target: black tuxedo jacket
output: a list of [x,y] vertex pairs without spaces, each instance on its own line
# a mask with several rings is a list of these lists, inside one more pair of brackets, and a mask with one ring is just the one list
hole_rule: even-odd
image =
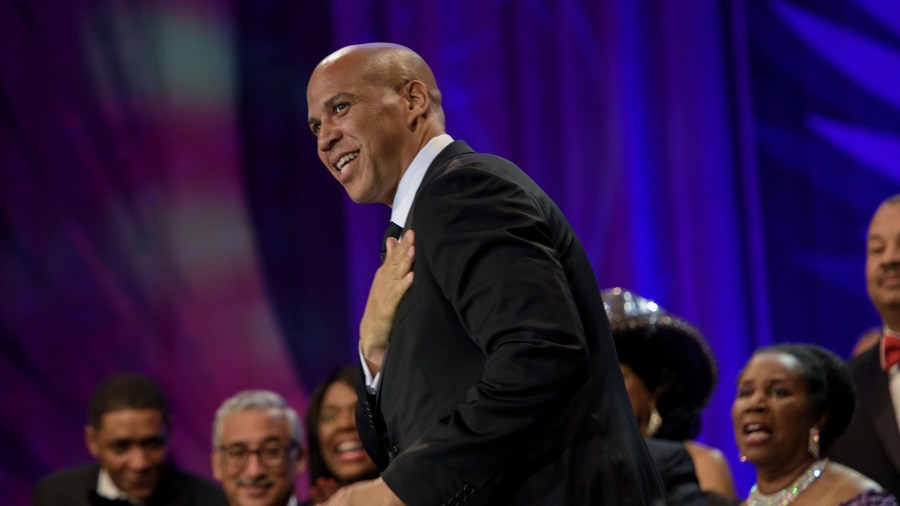
[[[35,490],[32,501],[32,506],[93,506],[104,503],[95,493],[100,468],[98,464],[94,463],[68,469],[49,475],[41,481]],[[227,506],[227,501],[223,492],[216,484],[198,476],[180,471],[169,464],[165,469],[157,487],[145,506]]]
[[663,496],[657,473],[636,423],[624,386],[607,320],[593,271],[573,230],[551,199],[514,164],[494,156],[474,153],[464,142],[455,142],[441,152],[424,175],[405,226],[416,231],[415,281],[396,312],[388,351],[382,366],[380,391],[370,396],[360,383],[359,428],[364,445],[383,472],[383,480],[409,505],[467,504],[628,505],[662,504]]
[[888,386],[888,376],[880,367],[880,346],[875,346],[850,360],[849,364],[857,390],[857,401],[853,419],[845,432],[835,443],[828,454],[831,458],[848,466],[873,479],[896,497],[900,497],[900,434]]

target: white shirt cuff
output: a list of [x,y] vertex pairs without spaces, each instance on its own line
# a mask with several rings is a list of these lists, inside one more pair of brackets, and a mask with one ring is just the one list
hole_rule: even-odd
[[362,352],[361,348],[358,348],[360,362],[364,373],[366,389],[368,393],[373,395],[376,394],[380,384],[381,376],[380,372],[373,377]]

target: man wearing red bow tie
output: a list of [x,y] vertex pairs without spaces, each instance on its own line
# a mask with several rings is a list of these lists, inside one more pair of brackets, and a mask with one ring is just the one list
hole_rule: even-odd
[[895,496],[900,497],[900,193],[884,201],[877,209],[870,223],[867,239],[866,277],[868,293],[882,320],[883,334],[878,344],[851,360],[850,365],[858,391],[856,411],[849,427],[833,446],[829,455],[835,460],[854,468],[878,482]]

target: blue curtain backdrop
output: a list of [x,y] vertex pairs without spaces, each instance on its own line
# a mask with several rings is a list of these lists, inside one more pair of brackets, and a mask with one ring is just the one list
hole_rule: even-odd
[[719,361],[720,383],[707,411],[700,439],[725,451],[743,495],[753,480],[751,469],[738,463],[729,416],[735,376],[754,347],[778,341],[815,341],[847,357],[858,334],[879,321],[865,294],[863,273],[865,225],[879,201],[900,191],[900,4],[892,0],[799,0],[717,1],[605,0],[303,1],[281,0],[77,0],[70,2],[0,2],[0,294],[0,504],[25,504],[41,475],[89,459],[82,434],[90,392],[104,376],[119,370],[141,370],[162,382],[175,412],[172,453],[183,467],[209,476],[210,424],[219,402],[242,388],[277,389],[304,412],[309,391],[335,365],[355,361],[355,339],[388,208],[354,205],[320,165],[306,123],[305,85],[313,66],[330,51],[350,43],[384,40],[411,46],[430,62],[444,95],[449,134],[516,162],[555,198],[586,245],[601,287],[627,286],[694,322],[706,335]]

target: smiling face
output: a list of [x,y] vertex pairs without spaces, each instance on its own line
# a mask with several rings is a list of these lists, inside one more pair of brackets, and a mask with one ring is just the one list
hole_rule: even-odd
[[319,158],[329,171],[344,187],[351,199],[358,203],[378,202],[391,205],[401,176],[420,148],[412,131],[413,112],[404,82],[384,69],[381,60],[376,64],[372,50],[354,50],[333,55],[319,64],[310,79],[307,91],[310,127],[317,140]]
[[868,293],[873,303],[887,325],[894,330],[900,330],[900,202],[882,204],[874,215],[870,224],[867,242],[866,276]]
[[362,446],[356,427],[355,417],[356,393],[351,387],[342,381],[335,381],[325,391],[322,402],[318,426],[318,434],[321,456],[327,468],[343,485],[374,476],[377,472],[375,466]]
[[158,409],[123,409],[105,413],[100,420],[100,425],[96,428],[89,426],[85,429],[85,437],[89,450],[97,459],[119,489],[136,499],[145,500],[153,493],[159,481],[166,455],[167,430],[163,415]]
[[253,409],[235,412],[227,416],[223,422],[219,448],[213,450],[212,458],[213,474],[222,484],[231,506],[283,506],[287,503],[294,489],[294,478],[303,468],[303,462],[292,438],[290,425],[287,417],[281,409]]
[[741,453],[757,467],[790,468],[812,458],[807,451],[807,446],[809,430],[813,425],[811,404],[805,380],[801,374],[801,365],[797,358],[787,353],[773,351],[758,353],[751,358],[739,378],[737,395],[733,403],[732,415],[735,437]]

